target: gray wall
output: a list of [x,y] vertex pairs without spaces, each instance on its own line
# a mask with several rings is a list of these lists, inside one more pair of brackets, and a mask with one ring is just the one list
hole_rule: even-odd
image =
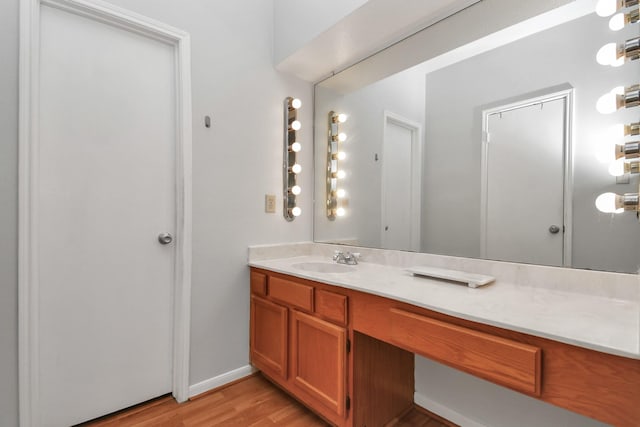
[[18,74],[18,0],[2,0],[0,5],[0,59],[3,63],[0,67],[0,426],[17,426],[18,415],[17,324],[17,186]]
[[[598,145],[603,143],[603,130],[617,122],[629,123],[637,120],[637,112],[632,109],[609,115],[599,114],[595,108],[598,97],[619,85],[636,84],[640,70],[640,63],[635,61],[618,68],[605,67],[596,63],[595,54],[604,43],[624,40],[638,35],[638,26],[627,26],[624,31],[613,33],[608,29],[606,20],[592,14],[431,73],[426,76],[426,122],[422,242],[424,250],[428,252],[473,257],[479,256],[480,186],[480,175],[481,146],[480,142],[482,110],[512,101],[516,97],[565,84],[575,87],[575,106],[573,222],[574,230],[572,267],[635,273],[640,266],[640,228],[634,215],[630,213],[613,216],[598,212],[593,203],[598,194],[609,191],[620,193],[637,192],[638,177],[631,177],[631,185],[617,185],[607,171],[608,165],[599,163],[595,155]],[[462,207],[455,200],[464,200]],[[462,209],[450,209],[458,205]]]
[[[314,240],[336,242],[356,240],[353,244],[369,247],[381,247],[381,196],[384,131],[384,112],[389,111],[424,126],[424,76],[420,71],[413,69],[390,77],[356,91],[343,95],[318,85],[315,90],[315,142],[315,168],[317,177],[324,174],[326,162],[327,124],[327,115],[329,111],[348,114],[349,120],[340,127],[348,136],[348,140],[341,146],[348,158],[339,164],[347,173],[347,178],[341,183],[348,192],[349,203],[347,216],[331,221],[327,220],[323,202],[315,205]],[[323,179],[316,179],[315,191],[320,203],[326,192]],[[379,160],[375,160],[376,153]]]
[[[264,0],[228,1],[194,0],[179,2],[171,0],[110,0],[113,3],[187,31],[192,38],[193,132],[193,231],[194,235],[193,264],[190,385],[206,380],[248,364],[249,306],[247,245],[255,244],[311,240],[312,136],[312,88],[310,84],[278,73],[272,66],[273,2]],[[0,130],[1,134],[0,155],[0,426],[17,426],[17,219],[17,38],[18,0],[2,0],[0,4],[1,59],[0,76]],[[299,133],[303,144],[301,184],[305,193],[298,199],[305,214],[290,224],[282,216],[282,105],[286,95],[302,98],[301,120],[306,127]],[[264,214],[264,193],[277,194],[277,214]],[[202,123],[205,115],[212,115],[212,129],[206,129]]]

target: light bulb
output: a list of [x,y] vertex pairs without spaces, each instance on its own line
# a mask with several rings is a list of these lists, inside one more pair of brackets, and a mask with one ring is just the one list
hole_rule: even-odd
[[602,17],[606,17],[611,15],[616,12],[617,8],[617,0],[599,0],[596,6],[596,13]]
[[338,137],[338,141],[342,142],[346,141],[347,137],[348,136],[344,133],[339,133]]
[[292,108],[297,109],[298,109],[301,107],[302,103],[300,99],[296,98],[294,98],[291,102],[291,104]]
[[616,160],[616,143],[609,140],[605,140],[607,141],[602,142],[597,146],[595,156],[598,161],[605,164],[610,163]]
[[616,177],[624,175],[625,171],[624,164],[624,159],[621,158],[614,161],[610,163],[608,170],[609,174]]
[[343,123],[347,121],[347,115],[342,113],[340,114],[338,114],[337,119],[339,123]]
[[301,194],[301,187],[297,185],[293,185],[295,186],[291,187],[291,190],[290,190],[292,194],[296,195],[296,196]]
[[605,114],[610,114],[617,111],[618,107],[617,95],[621,95],[624,94],[624,86],[620,86],[615,88],[608,93],[600,97],[597,101],[596,108],[600,113]]
[[300,130],[301,126],[301,122],[297,120],[294,120],[291,124],[291,128],[294,130]]
[[604,65],[610,65],[617,60],[617,43],[608,43],[599,49],[596,56],[596,60],[599,64]]
[[625,136],[625,125],[621,123],[617,123],[613,125],[612,125],[608,128],[607,133],[610,137],[615,138],[620,138]]
[[346,194],[346,191],[343,189],[338,189],[336,192],[337,199],[338,198],[344,198]]
[[616,200],[618,196],[614,193],[608,192],[609,193],[604,193],[600,195],[596,198],[595,204],[598,210],[604,213],[620,213],[625,210],[622,208],[616,208]]
[[302,170],[302,168],[300,164],[296,163],[291,168],[291,172],[293,172],[295,174],[299,174]]
[[337,160],[345,160],[346,158],[346,153],[344,152],[339,152],[332,154],[332,159]]
[[297,207],[292,208],[291,210],[291,214],[295,217],[296,217],[300,216],[302,212],[301,208],[296,206]]
[[344,208],[340,207],[341,208],[337,208],[336,213],[337,216],[340,217],[344,216],[346,214],[346,210]]
[[346,172],[342,170],[341,170],[336,173],[336,177],[339,179],[344,179],[346,176]]
[[299,142],[295,142],[291,144],[291,148],[290,146],[292,152],[296,152],[296,153],[301,151],[301,145]]
[[625,17],[623,13],[618,13],[611,17],[611,18],[609,22],[609,28],[613,31],[618,31],[625,27]]
[[617,110],[617,98],[615,94],[609,93],[600,97],[597,102],[596,107],[597,111],[603,114],[611,114]]

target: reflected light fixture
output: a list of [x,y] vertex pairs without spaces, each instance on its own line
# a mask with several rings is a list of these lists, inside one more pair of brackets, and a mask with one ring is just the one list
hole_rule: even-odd
[[[626,24],[639,22],[640,9],[637,0],[599,0],[596,6],[596,14],[605,17],[620,11],[609,20],[610,30],[617,31],[623,28]],[[595,108],[602,114],[611,114],[623,108],[630,108],[640,105],[640,83],[626,87],[617,87],[599,98]],[[610,149],[606,156],[612,156],[616,159],[609,167],[609,173],[615,176],[620,176],[626,174],[636,174],[640,172],[639,150],[640,140],[616,145],[612,154]],[[617,67],[630,60],[637,60],[640,55],[640,36],[619,44],[610,43],[602,47],[595,56],[599,64]],[[595,205],[598,210],[605,213],[620,213],[626,211],[640,211],[639,197],[640,187],[638,193],[626,193],[622,195],[610,192],[603,193],[596,198]],[[633,123],[629,125],[615,125],[612,130],[613,138],[618,138],[638,134],[638,123]],[[629,11],[621,11],[627,8],[633,8]]]
[[298,98],[287,97],[284,101],[284,138],[283,161],[283,194],[284,202],[283,215],[287,221],[292,221],[302,213],[301,209],[297,204],[297,196],[301,194],[302,190],[297,183],[298,176],[302,170],[301,166],[297,161],[297,154],[301,151],[302,147],[297,137],[297,131],[301,129],[301,122],[297,119],[298,109],[302,106],[302,102]]
[[609,22],[609,28],[613,31],[618,31],[625,27],[624,26],[628,24],[632,24],[638,22],[640,9],[636,7],[627,13],[618,13],[612,16]]
[[626,62],[640,58],[640,37],[635,37],[637,38],[630,39],[623,43],[618,44],[614,43],[609,43],[600,48],[596,56],[597,62],[602,65],[609,65],[613,67],[617,67],[622,65]]
[[639,211],[639,197],[638,193],[626,193],[622,195],[610,192],[599,195],[596,199],[595,204],[598,210],[604,213],[621,213],[625,211]]
[[638,0],[599,0],[596,6],[596,12],[599,16],[604,17],[610,16],[620,10],[626,8],[638,5]]
[[627,163],[624,159],[618,159],[610,164],[608,171],[610,175],[617,177],[622,176],[626,174],[636,174],[640,173],[640,161],[636,160]]
[[347,136],[344,132],[340,132],[340,124],[347,122],[347,115],[343,113],[338,114],[331,110],[328,115],[328,133],[326,183],[326,212],[329,220],[335,220],[336,217],[341,217],[346,215],[346,211],[345,207],[349,201],[345,199],[346,193],[343,188],[338,189],[338,182],[346,177],[346,172],[340,168],[340,161],[344,161],[347,158],[345,152],[340,150],[341,144],[347,140]]
[[636,141],[632,142],[628,142],[623,144],[619,144],[615,146],[615,159],[635,159],[640,157],[640,151],[639,149],[640,145],[640,141]]
[[619,123],[610,126],[609,131],[610,136],[614,138],[618,137],[622,137],[632,135],[640,135],[640,122],[635,122],[627,124]]
[[610,114],[622,108],[630,108],[640,105],[640,84],[636,84],[625,88],[622,85],[613,89],[608,93],[599,98],[596,105],[596,109],[603,114]]

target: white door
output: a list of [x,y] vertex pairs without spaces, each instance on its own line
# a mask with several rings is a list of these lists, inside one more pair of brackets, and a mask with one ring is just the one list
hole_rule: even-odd
[[39,163],[37,167],[38,245],[37,265],[39,284],[37,322],[38,408],[34,425],[66,426],[88,420],[172,391],[173,307],[176,243],[159,244],[159,233],[176,234],[176,71],[174,46],[120,27],[49,6],[41,6],[40,31]]
[[563,98],[527,105],[512,107],[502,111],[495,111],[486,117],[486,148],[483,169],[484,182],[482,203],[484,211],[482,230],[483,257],[495,260],[562,266],[564,253],[564,212],[565,148],[567,113],[567,98]]
[[385,112],[384,133],[382,163],[382,214],[381,218],[382,232],[382,248],[398,250],[419,250],[419,217],[420,183],[420,125],[389,112]]

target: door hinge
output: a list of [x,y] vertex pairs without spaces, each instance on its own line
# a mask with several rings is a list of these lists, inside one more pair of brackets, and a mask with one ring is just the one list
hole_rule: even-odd
[[351,401],[349,396],[347,396],[346,399],[346,404],[345,402],[346,410],[349,410],[350,409]]
[[350,339],[347,339],[346,344],[346,352],[349,353],[350,353],[351,349],[351,343]]

